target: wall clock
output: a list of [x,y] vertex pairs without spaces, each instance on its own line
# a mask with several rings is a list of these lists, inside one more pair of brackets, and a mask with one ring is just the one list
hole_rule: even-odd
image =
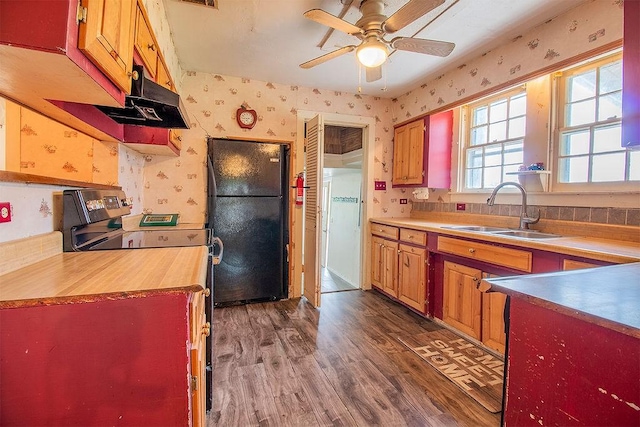
[[247,109],[242,107],[237,110],[236,114],[236,118],[239,126],[245,129],[249,129],[253,128],[257,120],[257,115],[256,111],[251,109]]

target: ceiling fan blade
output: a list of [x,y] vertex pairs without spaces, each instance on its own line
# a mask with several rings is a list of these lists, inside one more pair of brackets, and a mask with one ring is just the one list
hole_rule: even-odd
[[444,0],[410,0],[410,1],[388,18],[386,20],[383,24],[383,28],[386,33],[393,33],[403,28],[422,16],[444,3]]
[[382,66],[377,66],[379,67],[365,67],[366,71],[366,81],[369,82],[373,82],[381,79],[382,77]]
[[448,56],[453,50],[456,44],[452,43],[434,40],[404,37],[394,38],[390,43],[392,47],[399,50],[408,51],[444,57]]
[[319,9],[313,9],[304,13],[305,17],[319,23],[330,27],[336,29],[345,33],[354,35],[363,32],[360,28],[329,13],[323,10]]
[[299,65],[304,69],[308,69],[325,62],[329,60],[350,52],[354,50],[356,46],[350,45],[328,53],[316,58]]

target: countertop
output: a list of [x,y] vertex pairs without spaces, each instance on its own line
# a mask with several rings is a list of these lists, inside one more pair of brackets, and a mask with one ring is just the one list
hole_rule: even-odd
[[502,292],[513,297],[523,298],[534,304],[629,335],[640,338],[640,284],[640,263],[634,263],[590,269],[486,279],[481,282],[481,290]]
[[180,247],[84,252],[67,252],[58,254],[22,268],[0,276],[0,308],[4,308],[93,301],[98,299],[135,297],[154,292],[190,292],[204,289],[206,280],[208,249],[205,245],[194,247]]
[[493,234],[449,229],[443,227],[466,225],[468,224],[451,223],[405,218],[371,218],[371,222],[400,227],[405,227],[448,235],[474,239],[520,247],[548,251],[568,255],[589,258],[606,262],[617,263],[627,263],[640,261],[640,243],[616,240],[599,239],[588,237],[576,237],[572,236],[546,239],[526,239],[501,236]]

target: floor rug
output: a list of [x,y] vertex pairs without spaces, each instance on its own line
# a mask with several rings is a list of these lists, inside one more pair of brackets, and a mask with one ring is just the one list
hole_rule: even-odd
[[399,341],[415,353],[471,397],[492,413],[501,412],[502,401],[504,362],[500,359],[446,329],[436,330],[410,337],[398,337]]

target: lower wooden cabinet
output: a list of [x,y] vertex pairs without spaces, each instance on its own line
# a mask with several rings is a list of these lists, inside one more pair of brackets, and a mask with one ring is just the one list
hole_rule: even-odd
[[482,293],[475,287],[480,283],[482,276],[482,271],[445,260],[444,265],[444,283],[443,321],[449,324],[464,333],[479,340],[481,339],[482,317]]
[[483,277],[489,277],[480,270],[449,261],[444,261],[444,282],[443,321],[464,333],[480,341],[489,348],[504,354],[506,340],[504,318],[505,295],[497,292],[485,293],[478,290],[477,286]]
[[381,238],[377,236],[372,236],[372,284],[392,296],[398,298],[398,292],[397,267],[398,263],[398,243]]
[[426,313],[427,288],[428,278],[427,274],[428,268],[428,252],[426,248],[426,242],[427,236],[425,232],[376,224],[372,224],[371,247],[371,283],[380,290],[410,307],[422,313]]
[[[506,295],[498,292],[482,292],[482,342],[488,347],[497,351],[503,355],[505,351],[506,339],[504,313],[506,301]],[[497,276],[484,273],[483,278],[495,277]]]
[[426,282],[427,250],[424,248],[419,248],[403,244],[399,244],[398,277],[398,299],[413,308],[424,313],[426,302]]
[[211,332],[211,326],[209,322],[206,322],[205,309],[205,296],[209,291],[194,293],[190,304],[191,346],[190,352],[191,382],[192,420],[193,427],[206,427],[206,338]]

